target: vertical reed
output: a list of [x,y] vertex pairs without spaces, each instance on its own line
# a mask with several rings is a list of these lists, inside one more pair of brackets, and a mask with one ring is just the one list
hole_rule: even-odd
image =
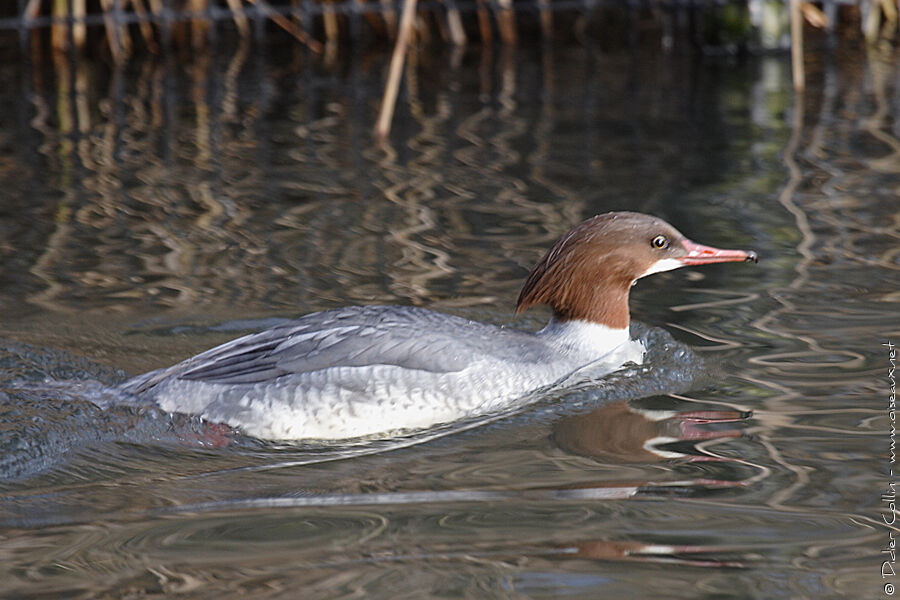
[[[99,11],[104,33],[103,43],[116,63],[124,62],[131,53],[133,34],[137,34],[149,51],[154,52],[174,39],[168,28],[174,23],[175,41],[201,48],[206,47],[213,25],[213,8],[226,6],[238,33],[245,41],[251,34],[247,12],[249,5],[316,54],[325,51],[326,64],[334,60],[340,43],[346,38],[364,35],[360,23],[366,23],[375,36],[394,40],[394,48],[375,132],[380,140],[387,136],[412,35],[416,32],[419,43],[426,43],[431,30],[437,27],[445,40],[460,48],[468,42],[467,25],[472,33],[476,30],[484,47],[493,45],[494,27],[504,47],[514,46],[520,36],[515,10],[515,0],[474,0],[474,17],[465,21],[456,0],[442,0],[444,11],[428,18],[417,16],[417,0],[404,0],[399,21],[393,0],[27,0],[20,3],[25,28],[43,13],[51,16],[50,32],[51,46],[55,52],[83,51],[95,33],[86,26],[90,11]],[[806,0],[789,0],[786,11],[780,3],[747,0],[759,15],[757,25],[764,34],[763,44],[773,47],[783,46],[789,17],[794,88],[801,92],[805,86],[803,29],[805,21],[818,28],[833,28],[837,12],[835,0],[825,0],[824,12]],[[861,0],[857,6],[862,30],[869,43],[884,38],[894,39],[898,26],[898,0]],[[699,2],[684,10],[678,2],[674,7],[655,6],[650,12],[654,21],[662,22],[663,47],[671,46],[673,11],[689,10],[691,15],[707,15],[718,7]],[[553,0],[537,0],[538,22],[542,38],[549,41],[554,34]],[[586,0],[574,28],[588,28],[590,13],[596,0]],[[767,20],[776,19],[777,27],[766,29]],[[313,32],[320,32],[325,44],[313,38]],[[728,29],[719,22],[718,31]],[[279,3],[276,10],[268,2]],[[587,32],[579,30],[579,39]]]
[[801,10],[801,0],[790,0],[791,47],[793,84],[796,91],[801,92],[805,89],[805,76],[803,58],[803,18]]
[[375,138],[381,142],[385,141],[389,133],[400,82],[405,57],[411,33],[417,0],[405,0],[401,14],[400,27],[391,60],[388,77],[378,119],[375,128]]

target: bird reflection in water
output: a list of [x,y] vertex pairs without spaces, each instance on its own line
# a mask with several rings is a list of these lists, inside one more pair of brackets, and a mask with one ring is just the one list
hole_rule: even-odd
[[[752,416],[750,412],[737,410],[694,410],[690,411],[652,410],[637,407],[627,400],[608,404],[589,413],[570,416],[554,424],[552,439],[556,446],[567,452],[613,464],[659,464],[669,462],[743,462],[738,460],[714,454],[707,448],[696,447],[702,442],[742,437],[744,424]],[[635,540],[592,540],[572,541],[559,548],[561,555],[570,558],[679,563],[697,567],[742,567],[747,558],[742,549],[713,545],[651,543]],[[669,493],[684,495],[705,490],[745,486],[749,481],[699,478],[686,481],[656,481],[584,483],[578,486],[579,493],[590,490],[590,495],[624,498],[660,496]]]
[[739,428],[711,429],[704,426],[709,424],[738,423],[749,418],[751,413],[733,410],[712,410],[679,412],[636,408],[626,401],[608,404],[589,413],[571,416],[555,423],[552,440],[562,449],[575,454],[621,463],[651,463],[686,457],[691,461],[726,460],[720,457],[697,451],[694,446],[698,441],[739,437],[743,434]]

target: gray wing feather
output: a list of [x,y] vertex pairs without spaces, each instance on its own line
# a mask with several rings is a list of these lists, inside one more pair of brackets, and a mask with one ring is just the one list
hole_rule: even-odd
[[392,365],[403,368],[436,372],[455,372],[463,369],[474,359],[474,355],[441,351],[447,344],[435,344],[434,335],[427,344],[420,339],[423,328],[431,334],[445,332],[449,341],[457,321],[471,323],[462,319],[421,309],[377,306],[373,307],[353,307],[311,314],[292,323],[237,339],[207,351],[172,367],[140,376],[125,385],[134,393],[140,393],[170,377],[221,384],[250,384],[273,380],[284,375],[306,373],[332,367],[352,367],[374,365]]

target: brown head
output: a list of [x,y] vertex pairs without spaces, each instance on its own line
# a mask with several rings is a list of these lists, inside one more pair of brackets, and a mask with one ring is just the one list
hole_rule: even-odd
[[576,226],[556,242],[550,250],[532,270],[519,295],[516,310],[517,314],[534,305],[544,304],[550,306],[557,320],[583,320],[602,324],[617,329],[628,327],[630,321],[628,305],[629,291],[636,280],[646,275],[685,266],[737,261],[757,261],[757,254],[751,251],[718,249],[694,243],[666,222],[653,216],[630,212],[612,212],[593,217]]

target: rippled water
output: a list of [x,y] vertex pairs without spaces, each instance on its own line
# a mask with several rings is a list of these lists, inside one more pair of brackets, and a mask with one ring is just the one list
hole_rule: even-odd
[[[889,341],[900,345],[900,135],[897,55],[885,50],[810,53],[810,90],[796,100],[784,56],[739,61],[603,51],[591,46],[419,56],[410,67],[389,146],[379,149],[369,136],[387,63],[381,55],[322,65],[295,48],[224,47],[214,60],[169,56],[113,73],[95,63],[0,65],[0,399],[0,593],[15,597],[384,597],[776,598],[885,597],[889,515]],[[341,448],[268,444],[189,418],[88,402],[128,374],[160,367],[275,320],[351,303],[408,303],[509,324],[519,284],[552,240],[586,216],[617,208],[656,213],[701,243],[757,249],[763,261],[654,275],[634,288],[632,314],[675,350],[691,346],[673,365],[704,365],[701,373],[659,369],[576,389],[484,425],[391,443],[361,443]],[[546,314],[519,318],[522,327],[537,327]]]

